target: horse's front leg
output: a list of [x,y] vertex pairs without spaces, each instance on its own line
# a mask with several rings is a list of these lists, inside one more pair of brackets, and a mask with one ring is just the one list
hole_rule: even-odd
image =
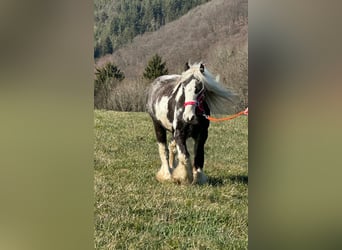
[[177,167],[173,170],[172,177],[173,181],[179,184],[191,184],[193,180],[192,168],[190,158],[190,156],[186,146],[186,139],[184,131],[183,132],[178,130],[176,130],[174,135],[174,139],[176,143],[176,146],[178,154],[178,163]]
[[176,142],[175,142],[174,138],[172,138],[169,144],[169,165],[171,169],[176,167],[175,155],[177,152],[176,146]]
[[207,178],[203,171],[204,161],[204,146],[208,136],[208,132],[207,128],[203,129],[200,133],[195,139],[194,152],[195,152],[194,163],[194,178],[193,183],[200,184],[204,184],[207,182]]

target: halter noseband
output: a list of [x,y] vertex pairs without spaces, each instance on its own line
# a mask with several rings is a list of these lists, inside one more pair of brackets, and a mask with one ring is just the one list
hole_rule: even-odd
[[188,106],[189,105],[196,105],[197,106],[198,105],[198,101],[189,101],[184,103],[184,107]]

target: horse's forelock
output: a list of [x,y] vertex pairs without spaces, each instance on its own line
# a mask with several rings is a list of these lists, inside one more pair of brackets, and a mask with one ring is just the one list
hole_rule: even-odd
[[206,90],[206,101],[210,109],[214,113],[220,114],[226,113],[230,113],[232,107],[237,100],[237,96],[233,92],[233,91],[224,87],[219,83],[219,79],[214,77],[207,69],[202,62],[192,64],[188,70],[182,73],[181,77],[181,81],[183,82],[192,77],[194,77],[199,80],[203,83]]
[[184,82],[193,77],[194,77],[205,84],[206,86],[211,83],[214,84],[219,84],[208,70],[205,68],[203,63],[201,63],[203,62],[195,63],[191,65],[188,64],[189,68],[181,74],[180,82]]

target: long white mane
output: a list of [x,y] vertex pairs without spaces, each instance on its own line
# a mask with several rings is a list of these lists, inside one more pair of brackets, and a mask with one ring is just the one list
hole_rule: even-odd
[[202,63],[195,63],[191,65],[189,63],[189,69],[182,73],[180,83],[193,76],[197,79],[204,83],[204,86],[206,90],[205,95],[205,99],[210,109],[212,114],[228,114],[234,112],[234,106],[238,100],[238,96],[230,89],[222,86],[209,71],[205,67],[203,74],[200,69]]

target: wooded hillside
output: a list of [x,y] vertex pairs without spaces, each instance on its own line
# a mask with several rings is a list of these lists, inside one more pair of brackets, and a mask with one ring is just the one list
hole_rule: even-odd
[[[166,63],[169,74],[178,74],[182,72],[186,61],[190,62],[203,61],[212,73],[220,75],[220,80],[223,84],[232,88],[240,96],[241,100],[240,107],[248,105],[248,4],[247,0],[212,0],[193,9],[183,16],[176,20],[168,23],[155,32],[148,32],[142,35],[136,36],[131,43],[127,44],[110,55],[103,57],[96,61],[97,67],[100,67],[110,60],[123,71],[126,77],[120,84],[131,91],[143,91],[147,84],[142,80],[144,70],[147,65],[148,61],[154,54],[158,53]],[[114,90],[113,99],[115,95],[115,92],[119,98],[118,92]],[[126,96],[137,96],[131,93]],[[136,86],[129,88],[128,86]]]
[[133,39],[136,35],[158,30],[162,26],[180,17],[194,7],[198,5],[210,1],[208,0],[94,0],[94,38],[95,42],[94,53],[94,57],[97,58],[108,53],[110,54],[114,51]]

